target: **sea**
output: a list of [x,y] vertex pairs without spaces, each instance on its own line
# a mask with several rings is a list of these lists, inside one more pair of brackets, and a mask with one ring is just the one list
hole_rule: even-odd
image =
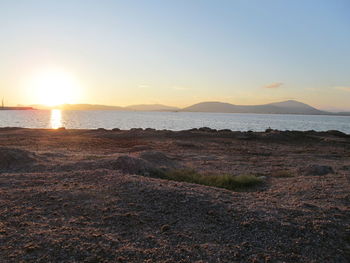
[[236,131],[263,131],[268,128],[283,130],[298,130],[302,131],[309,130],[321,131],[334,130],[338,130],[350,135],[350,116],[305,115],[258,114],[211,113],[187,112],[151,112],[129,111],[84,111],[62,110],[0,110],[0,127],[46,128],[55,128],[64,127],[68,129],[92,129],[101,128],[110,129],[117,128],[121,129],[142,128],[152,128],[160,130],[164,129],[177,131],[194,128],[207,127],[215,129],[228,129]]

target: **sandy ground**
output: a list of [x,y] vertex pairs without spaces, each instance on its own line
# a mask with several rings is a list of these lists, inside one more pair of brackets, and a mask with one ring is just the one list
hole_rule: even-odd
[[[2,128],[0,132],[0,262],[350,262],[350,136],[337,132],[286,132],[272,131],[261,133],[215,131],[207,129],[177,132],[146,130],[116,131],[96,130],[45,130]],[[204,174],[252,174],[266,177],[264,185],[245,191],[236,192],[218,188],[158,179],[125,170],[118,161],[119,156],[127,156],[138,161],[151,152],[156,154],[147,163],[156,166],[188,167]],[[333,171],[327,174],[310,171],[310,165],[330,166]]]

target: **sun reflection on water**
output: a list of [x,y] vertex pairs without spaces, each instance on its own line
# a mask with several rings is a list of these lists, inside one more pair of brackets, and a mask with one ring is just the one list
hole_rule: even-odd
[[62,115],[61,110],[57,109],[53,109],[52,111],[51,109],[51,113],[50,124],[52,129],[57,129],[61,127],[62,127]]

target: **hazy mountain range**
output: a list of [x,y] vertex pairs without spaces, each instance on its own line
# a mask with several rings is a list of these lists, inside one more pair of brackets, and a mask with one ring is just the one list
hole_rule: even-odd
[[142,104],[138,105],[133,105],[125,107],[125,109],[137,111],[179,111],[180,109],[180,108],[169,106],[158,104]]
[[132,111],[178,111],[182,109],[175,107],[174,107],[158,104],[148,104],[132,105],[124,107],[118,106],[97,105],[95,104],[64,104],[56,106],[53,107],[41,105],[30,105],[33,107],[37,109],[51,109],[74,110],[111,110]]
[[[319,115],[350,115],[350,112],[337,112],[337,113],[320,110],[304,103],[293,100],[286,101],[259,105],[237,105],[221,102],[201,102],[184,108],[180,108],[158,104],[147,104],[133,105],[124,107],[116,106],[97,105],[89,104],[65,104],[53,107],[65,110],[110,110],[133,111],[165,111],[188,112],[202,112],[225,113],[244,113],[267,114],[296,114]],[[30,105],[39,109],[51,109],[52,107],[50,107],[39,105]]]
[[183,109],[182,111],[195,112],[211,112],[234,113],[252,113],[275,114],[328,114],[328,112],[322,111],[300,102],[291,100],[286,101],[261,105],[235,105],[227,103],[217,102],[204,102],[193,105]]

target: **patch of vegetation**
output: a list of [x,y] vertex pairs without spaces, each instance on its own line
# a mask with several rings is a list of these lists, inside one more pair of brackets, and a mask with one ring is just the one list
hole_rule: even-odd
[[202,175],[193,170],[189,169],[183,169],[177,170],[166,171],[163,173],[158,175],[159,178],[175,181],[193,183],[202,185],[211,186],[228,189],[229,190],[244,190],[258,185],[263,183],[263,179],[253,175],[241,175],[237,176],[225,174],[223,175]]

